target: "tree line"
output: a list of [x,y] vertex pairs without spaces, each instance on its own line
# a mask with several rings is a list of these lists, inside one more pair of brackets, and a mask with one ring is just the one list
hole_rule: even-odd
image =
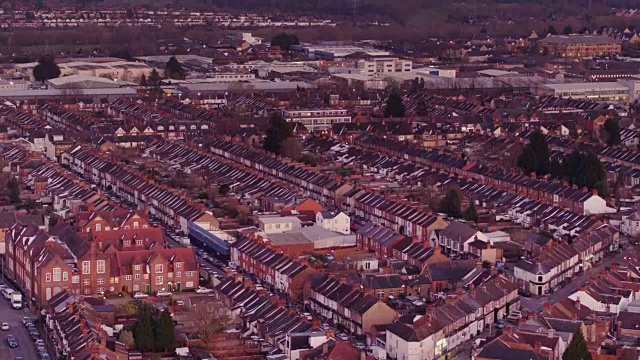
[[545,135],[538,130],[531,135],[529,143],[524,148],[522,152],[517,159],[517,166],[527,174],[535,173],[537,177],[548,175],[553,178],[565,180],[569,182],[569,184],[598,190],[599,194],[606,196],[610,195],[605,170],[597,155],[590,152],[582,151],[577,149],[567,155],[551,158],[549,147]]

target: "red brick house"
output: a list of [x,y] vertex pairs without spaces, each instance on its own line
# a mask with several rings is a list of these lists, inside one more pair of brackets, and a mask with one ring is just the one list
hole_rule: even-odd
[[[111,237],[100,235],[88,240],[76,233],[69,227],[60,223],[47,231],[41,230],[36,226],[17,223],[6,234],[7,275],[15,280],[28,299],[32,299],[37,304],[42,304],[61,291],[66,290],[75,295],[92,295],[110,292],[133,292],[137,291],[152,292],[162,290],[177,291],[197,288],[199,276],[197,262],[193,250],[188,248],[163,249],[157,237],[151,238],[142,236],[136,237],[141,233],[158,233],[155,229],[125,230],[110,231]],[[124,239],[133,239],[130,247],[123,246]],[[134,243],[139,239],[143,239],[143,243]]]

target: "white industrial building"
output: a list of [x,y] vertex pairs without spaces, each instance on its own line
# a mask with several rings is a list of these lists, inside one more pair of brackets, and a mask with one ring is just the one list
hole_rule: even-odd
[[533,88],[535,95],[550,95],[562,98],[581,99],[586,99],[596,101],[629,101],[630,97],[630,88],[621,83],[617,82],[583,82],[579,83],[546,84]]

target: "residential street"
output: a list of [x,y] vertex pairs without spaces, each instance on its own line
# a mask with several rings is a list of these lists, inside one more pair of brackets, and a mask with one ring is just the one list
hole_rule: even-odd
[[560,289],[555,291],[553,294],[540,297],[521,297],[521,306],[522,310],[537,312],[542,310],[545,303],[555,303],[567,297],[576,291],[589,280],[589,277],[598,275],[601,270],[613,263],[618,262],[626,255],[630,252],[628,247],[614,256],[603,261],[596,266],[588,270],[581,275],[572,279],[572,281]]
[[[40,358],[36,350],[34,343],[25,326],[24,327],[21,320],[23,316],[30,316],[28,309],[16,310],[12,309],[8,300],[4,299],[4,297],[0,297],[0,321],[9,323],[10,327],[10,331],[1,331],[0,336],[0,359],[12,360],[18,357],[22,357],[26,360],[34,360]],[[13,334],[17,339],[19,346],[13,349],[9,348],[6,338],[8,334]]]

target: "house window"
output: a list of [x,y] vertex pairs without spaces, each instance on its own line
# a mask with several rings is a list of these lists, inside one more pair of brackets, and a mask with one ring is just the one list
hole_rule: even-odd
[[138,246],[142,246],[143,244],[143,240],[141,239],[137,239],[136,241],[136,245]]
[[379,299],[383,299],[384,297],[384,292],[383,290],[379,290],[377,293],[377,295]]
[[90,285],[90,280],[88,279],[83,279],[83,285],[87,286]]
[[178,262],[175,264],[176,268],[182,268],[183,263],[182,262]]
[[48,301],[51,297],[51,288],[46,288],[46,298]]
[[143,277],[145,279],[149,279],[149,274],[144,274]]
[[134,229],[138,229],[139,227],[139,222],[137,221],[136,220],[133,224]]
[[131,245],[131,241],[129,240],[125,240],[124,243],[123,243],[125,247],[129,247]]
[[182,277],[181,276],[181,272],[179,271],[175,273],[175,277],[178,278]]
[[57,282],[61,281],[61,269],[59,268],[54,268],[53,271],[53,281]]
[[163,285],[164,281],[163,280],[163,276],[156,276],[155,281],[155,285]]
[[119,283],[119,277],[115,277],[114,281],[116,284]]
[[76,275],[72,276],[72,283],[76,284],[79,283],[79,279],[80,279],[79,275]]
[[105,272],[105,260],[98,260],[97,263],[97,273],[100,274],[104,274]]
[[155,267],[155,273],[163,273],[163,265],[161,264],[156,264]]
[[186,274],[187,277],[189,277],[193,276],[193,271],[187,271]]
[[105,283],[105,279],[103,278],[98,278],[96,283],[98,284],[96,285],[104,285]]
[[538,276],[538,282],[543,282],[543,276]]
[[102,231],[101,230],[101,223],[100,225],[99,223],[95,225],[95,228],[96,232]]
[[134,270],[136,271],[140,271],[141,269],[141,265],[134,265]]
[[133,291],[139,291],[139,285],[135,284],[137,285],[133,285]]
[[128,281],[132,280],[132,275],[126,275],[126,280]]
[[68,282],[68,272],[63,272],[62,276],[62,280],[66,282],[67,280]]
[[191,281],[187,282],[186,283],[186,287],[188,288],[192,288],[194,287],[194,283]]
[[112,229],[108,226],[106,226],[105,229],[105,231],[109,231]]
[[90,261],[83,261],[82,264],[82,274],[90,274]]
[[46,273],[45,276],[45,282],[51,282],[51,273]]
[[135,280],[140,280],[141,278],[141,274],[135,274]]

